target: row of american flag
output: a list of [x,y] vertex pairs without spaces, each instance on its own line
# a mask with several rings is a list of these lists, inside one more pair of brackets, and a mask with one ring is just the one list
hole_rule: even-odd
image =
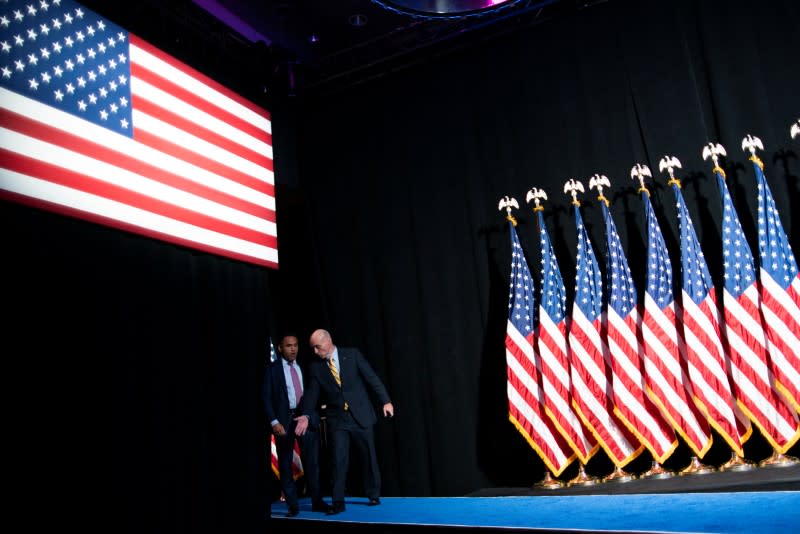
[[[563,191],[571,197],[577,232],[576,275],[571,313],[567,313],[566,290],[543,217],[545,192],[534,187],[527,194],[538,224],[541,264],[538,292],[517,233],[512,208],[520,208],[515,198],[501,198],[498,209],[506,210],[511,240],[511,274],[506,338],[507,388],[509,418],[556,477],[576,459],[584,466],[601,448],[619,470],[646,450],[659,465],[669,458],[682,439],[700,459],[712,446],[712,428],[741,460],[744,456],[743,446],[756,427],[779,456],[785,453],[800,439],[800,275],[756,149],[764,149],[758,137],[746,136],[741,147],[750,154],[758,190],[758,255],[754,259],[733,204],[718,157],[727,155],[723,146],[711,142],[703,148],[703,158],[711,160],[723,207],[722,232],[724,287],[715,287],[675,173],[682,165],[676,157],[664,157],[659,164],[675,197],[680,237],[680,270],[674,278],[669,254],[644,181],[652,176],[648,167],[636,164],[630,174],[638,182],[647,230],[646,286],[641,302],[603,190],[611,187],[607,176],[593,175],[588,186],[596,191],[605,224],[605,280],[582,219],[578,194],[584,192],[583,183],[570,178]],[[800,120],[789,131],[793,138],[800,136]]]

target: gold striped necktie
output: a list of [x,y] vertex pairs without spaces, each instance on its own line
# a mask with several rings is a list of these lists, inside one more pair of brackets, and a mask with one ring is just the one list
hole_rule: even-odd
[[337,384],[341,387],[341,379],[335,363],[332,357],[328,359],[328,366]]
[[[328,366],[338,386],[341,388],[342,384],[340,376],[335,363],[332,357],[328,359]],[[343,406],[344,410],[347,411],[349,406],[346,401]]]

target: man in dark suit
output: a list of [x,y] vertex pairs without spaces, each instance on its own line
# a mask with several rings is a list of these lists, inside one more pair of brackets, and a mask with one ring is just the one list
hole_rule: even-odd
[[370,394],[382,405],[382,414],[387,417],[393,417],[394,409],[384,385],[359,350],[355,348],[335,347],[328,331],[319,329],[310,336],[310,344],[320,360],[309,367],[309,378],[302,405],[302,416],[298,418],[296,429],[297,435],[303,435],[318,401],[326,405],[327,430],[332,450],[332,490],[333,506],[328,514],[336,514],[345,510],[344,496],[346,475],[348,470],[349,449],[351,442],[358,452],[363,468],[365,492],[371,506],[380,504],[380,486],[381,482],[374,442],[373,427],[377,420]]
[[319,481],[319,416],[315,409],[310,412],[310,423],[307,431],[300,435],[295,434],[296,418],[299,414],[300,404],[303,394],[303,374],[296,361],[299,347],[297,336],[290,334],[283,336],[277,348],[280,357],[268,366],[264,383],[263,395],[266,414],[276,441],[280,482],[288,507],[287,517],[296,516],[299,512],[297,488],[292,471],[295,438],[300,446],[304,475],[312,500],[312,511],[326,512],[331,508],[321,497]]

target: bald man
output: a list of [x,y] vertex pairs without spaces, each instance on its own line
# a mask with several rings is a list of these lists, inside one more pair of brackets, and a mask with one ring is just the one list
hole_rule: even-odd
[[377,420],[373,405],[373,399],[382,405],[382,412],[385,417],[393,417],[394,409],[386,389],[361,352],[355,348],[336,347],[328,330],[319,329],[314,331],[310,337],[310,345],[320,360],[309,368],[308,383],[302,401],[301,415],[298,419],[295,432],[299,436],[306,432],[309,417],[318,404],[326,404],[327,430],[331,447],[332,489],[332,506],[328,514],[336,514],[345,510],[344,496],[350,443],[355,447],[363,467],[364,489],[370,506],[380,505],[380,488],[381,482],[374,442],[373,427]]

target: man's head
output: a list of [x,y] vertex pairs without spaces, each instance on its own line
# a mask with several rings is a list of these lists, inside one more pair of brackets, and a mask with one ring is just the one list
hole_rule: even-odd
[[310,345],[316,355],[321,358],[324,359],[331,357],[335,348],[330,333],[322,328],[314,331],[310,337]]
[[286,334],[281,339],[280,343],[277,348],[277,350],[285,360],[291,362],[296,360],[298,354],[299,346],[298,338],[292,334]]

